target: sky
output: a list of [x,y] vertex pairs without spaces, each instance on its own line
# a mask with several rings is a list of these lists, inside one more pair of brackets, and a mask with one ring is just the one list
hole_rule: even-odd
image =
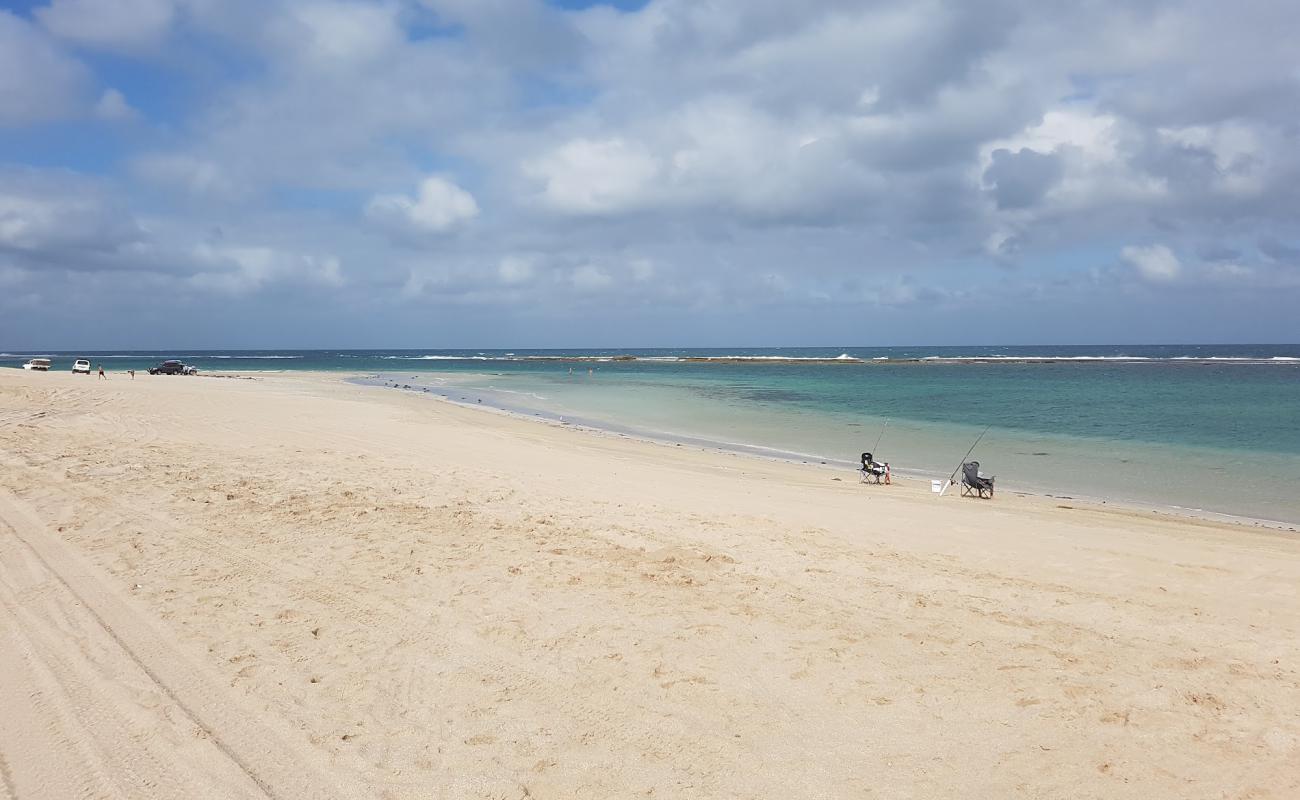
[[613,3],[512,0],[6,0],[0,3],[0,349],[502,347],[1300,342],[1300,4],[1272,1],[1070,0],[657,0]]

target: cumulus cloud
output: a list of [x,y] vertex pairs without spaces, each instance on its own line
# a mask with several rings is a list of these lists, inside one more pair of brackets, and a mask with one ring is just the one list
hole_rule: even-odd
[[213,161],[181,153],[149,154],[138,157],[132,164],[133,171],[141,178],[162,188],[202,197],[230,197],[238,194],[240,189],[219,164]]
[[344,281],[339,260],[335,257],[286,252],[265,246],[210,245],[205,243],[197,246],[192,254],[199,269],[188,279],[193,286],[234,294],[248,293],[273,282],[287,282],[335,287],[341,286]]
[[170,29],[175,13],[175,0],[53,0],[49,5],[35,10],[35,15],[44,27],[56,36],[85,46],[105,49],[131,51],[158,43]]
[[557,210],[582,214],[600,214],[631,209],[646,203],[660,169],[659,163],[643,146],[616,137],[598,140],[579,138],[564,143],[550,152],[524,163],[524,173],[541,183],[541,197],[545,204]]
[[104,257],[113,255],[144,238],[144,232],[133,216],[114,203],[103,187],[95,182],[70,174],[41,172],[33,170],[0,170],[0,251],[20,255],[31,262],[79,265],[93,258],[92,265]]
[[431,176],[422,180],[414,197],[398,194],[383,194],[373,197],[366,206],[366,215],[378,224],[398,233],[433,234],[447,233],[479,215],[479,206],[471,194],[447,179],[437,176]]
[[277,19],[273,26],[274,38],[290,52],[317,65],[329,66],[334,69],[350,67],[377,59],[389,52],[403,41],[404,35],[397,19],[399,7],[394,3],[378,4],[322,0],[289,5],[286,13]]
[[26,21],[6,11],[0,10],[0,126],[39,123],[75,115],[82,110],[90,77],[86,69],[77,61],[66,54],[40,30]]
[[478,51],[488,54],[494,61],[529,70],[566,68],[572,65],[574,54],[581,51],[582,40],[564,14],[543,0],[421,0],[422,4],[432,10],[443,24],[460,28]]
[[0,170],[0,265],[10,270],[15,283],[49,286],[66,277],[75,285],[108,273],[117,276],[109,289],[145,285],[152,291],[162,284],[177,292],[196,289],[245,294],[276,285],[330,289],[346,284],[341,258],[335,254],[283,244],[227,242],[219,228],[200,233],[189,226],[164,220],[145,220],[129,212],[115,199],[114,186],[68,172],[29,170]]
[[[494,304],[545,322],[545,312],[597,326],[595,317],[574,310],[623,308],[661,320],[695,309],[740,320],[752,308],[789,307],[809,329],[824,330],[855,304],[913,314],[894,320],[919,332],[945,324],[939,305],[1033,324],[1024,308],[1071,308],[1118,277],[1179,290],[1138,293],[1167,310],[1228,285],[1264,304],[1293,292],[1300,184],[1300,135],[1292,118],[1300,99],[1290,32],[1300,21],[1288,4],[1105,0],[1081,6],[1010,0],[987,3],[815,0],[802,4],[724,0],[653,0],[626,10],[598,3],[576,10],[537,0],[229,0],[50,0],[33,12],[0,13],[0,125],[51,125],[50,147],[24,150],[43,163],[60,163],[56,143],[92,122],[135,118],[139,135],[67,164],[106,172],[79,212],[74,191],[42,195],[0,183],[8,202],[0,246],[22,275],[55,263],[74,269],[134,268],[181,291],[238,291],[245,300],[298,284],[328,291],[335,276],[358,304]],[[152,81],[92,72],[70,55],[90,49],[167,55],[158,85],[185,84],[183,103],[152,103]],[[74,227],[90,232],[77,256]]]
[[545,208],[579,216],[607,216],[645,211],[682,211],[703,207],[748,220],[812,222],[818,218],[837,222],[845,201],[869,199],[882,183],[855,159],[853,149],[859,146],[850,122],[814,116],[798,120],[782,119],[737,98],[709,98],[690,101],[672,111],[644,121],[637,131],[601,138],[575,137],[523,162],[522,173],[541,189],[539,196]]
[[1182,266],[1178,258],[1168,246],[1158,244],[1147,246],[1126,246],[1121,251],[1121,256],[1137,273],[1143,280],[1154,283],[1169,283],[1177,280],[1182,272]]
[[598,266],[589,264],[580,266],[572,271],[570,278],[574,288],[585,291],[596,291],[606,289],[613,285],[614,281],[610,275]]
[[95,114],[102,119],[115,122],[130,120],[136,118],[137,112],[129,105],[121,92],[110,87],[103,92],[95,106]]
[[513,255],[501,259],[497,270],[501,283],[508,285],[516,285],[529,282],[534,276],[534,264],[529,258]]
[[999,209],[1013,209],[1026,208],[1036,205],[1059,180],[1063,172],[1060,155],[1052,153],[1041,153],[1026,147],[1014,152],[1000,148],[991,153],[991,163],[984,173],[985,184],[991,187]]

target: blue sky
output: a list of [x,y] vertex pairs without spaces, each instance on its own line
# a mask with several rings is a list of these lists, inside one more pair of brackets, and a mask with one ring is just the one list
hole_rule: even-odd
[[1300,59],[1290,40],[1300,18],[1293,4],[1142,1],[1075,4],[1029,2],[689,0],[606,3],[491,0],[43,0],[0,5],[0,348],[263,347],[454,347],[1181,342],[1298,342],[1300,320]]

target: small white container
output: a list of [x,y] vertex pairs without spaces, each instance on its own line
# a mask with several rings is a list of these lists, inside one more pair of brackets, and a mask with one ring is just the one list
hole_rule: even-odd
[[937,494],[942,492],[942,486],[943,482],[939,480],[931,480],[931,492]]

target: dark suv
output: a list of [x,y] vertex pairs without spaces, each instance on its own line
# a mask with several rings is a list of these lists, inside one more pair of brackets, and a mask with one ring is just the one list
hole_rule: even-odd
[[148,370],[149,374],[154,375],[163,375],[184,374],[186,370],[185,364],[178,360],[167,360]]

